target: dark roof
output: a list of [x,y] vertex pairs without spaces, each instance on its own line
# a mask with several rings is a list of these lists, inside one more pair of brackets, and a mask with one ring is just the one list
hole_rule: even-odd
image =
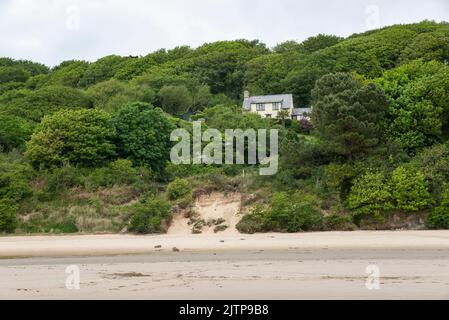
[[246,99],[244,99],[243,106],[243,108],[249,110],[251,106],[251,104],[264,103],[273,103],[282,102],[283,108],[289,109],[293,107],[293,95],[291,94],[280,94],[282,95],[277,95],[257,96],[253,96]]

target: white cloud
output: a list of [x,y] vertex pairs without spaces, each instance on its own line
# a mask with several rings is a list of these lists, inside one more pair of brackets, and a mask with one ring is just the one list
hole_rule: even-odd
[[394,1],[384,0],[310,0],[206,0],[39,0],[0,0],[0,56],[29,59],[53,65],[68,59],[80,59],[93,60],[109,54],[134,55],[144,55],[160,48],[172,48],[179,45],[199,46],[205,42],[243,38],[260,40],[271,46],[283,41],[293,39],[299,41],[318,33],[325,33],[347,36],[353,33],[365,31],[375,20],[370,20],[366,8],[370,6],[379,6],[379,26],[401,23],[417,22],[426,19],[449,20],[449,8],[447,0],[398,0]]

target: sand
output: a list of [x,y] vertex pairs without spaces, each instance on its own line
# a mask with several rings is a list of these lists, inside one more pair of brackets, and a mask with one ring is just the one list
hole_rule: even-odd
[[[240,235],[226,234],[139,236],[122,235],[6,237],[0,238],[0,299],[422,299],[449,299],[449,231],[408,231],[404,232],[354,232]],[[69,265],[78,265],[81,277],[80,290],[68,290],[65,285],[67,277],[65,270]],[[366,268],[371,265],[377,265],[380,271],[380,290],[368,290]],[[179,248],[179,252],[174,252],[173,247]]]
[[266,234],[246,235],[238,234],[168,235],[146,236],[122,235],[85,235],[63,236],[32,236],[0,237],[0,258],[43,257],[101,256],[108,255],[141,254],[169,252],[175,247],[184,252],[246,251],[259,250],[319,249],[359,249],[363,250],[374,249],[439,249],[449,250],[449,231],[416,231],[376,232],[358,231],[351,232],[310,233],[294,234]]
[[[241,205],[242,195],[237,193],[224,194],[218,192],[214,192],[210,194],[201,195],[195,202],[193,210],[198,214],[198,219],[201,219],[207,222],[220,219],[224,222],[221,224],[228,228],[219,234],[238,234],[236,227],[242,216],[240,211]],[[175,216],[167,233],[170,235],[184,235],[192,233],[192,225],[189,224],[190,220],[191,219],[185,218],[184,212],[180,212]],[[215,226],[205,226],[202,231],[202,234],[215,234],[214,230]]]

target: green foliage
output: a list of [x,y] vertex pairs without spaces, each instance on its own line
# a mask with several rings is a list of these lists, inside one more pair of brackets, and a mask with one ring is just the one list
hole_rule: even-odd
[[447,40],[448,34],[433,32],[431,33],[424,33],[420,34],[415,38],[413,42],[402,51],[401,56],[401,61],[407,62],[418,59],[422,59],[425,61],[430,61],[434,60],[439,61],[449,61],[449,44]]
[[300,44],[299,51],[303,53],[309,54],[326,48],[331,47],[337,44],[343,40],[344,39],[333,35],[331,35],[319,34],[319,35],[306,39],[305,41]]
[[289,194],[285,192],[274,193],[272,200],[271,208],[264,210],[261,206],[256,206],[252,213],[244,217],[237,227],[239,231],[249,233],[273,231],[280,232],[298,232],[315,230],[319,230],[322,226],[322,217],[320,212],[318,199],[312,195],[299,192],[293,194]]
[[419,211],[428,208],[431,204],[430,194],[423,174],[412,169],[400,166],[394,171],[391,180],[391,194],[396,208],[409,212]]
[[449,68],[447,65],[434,61],[426,63],[420,60],[418,60],[386,72],[382,78],[375,81],[382,86],[390,100],[390,105],[388,118],[391,119],[388,131],[389,136],[397,140],[412,154],[422,147],[429,146],[441,141],[443,133],[448,128],[449,122]]
[[0,97],[0,106],[3,102],[5,105],[5,109],[9,114],[14,115],[33,122],[40,122],[44,115],[49,115],[55,112],[66,108],[70,109],[87,108],[91,106],[91,102],[87,95],[82,91],[73,88],[58,86],[50,86],[34,91],[20,90],[7,93]]
[[190,184],[190,182],[186,180],[182,179],[176,179],[168,185],[167,190],[168,196],[170,200],[177,200],[186,196],[192,192]]
[[18,209],[16,204],[14,201],[7,199],[1,199],[0,197],[0,232],[2,232],[11,233],[15,231],[17,224],[17,211]]
[[318,201],[314,196],[302,193],[298,193],[291,195],[287,193],[276,193],[273,195],[271,211],[268,214],[269,219],[268,228],[274,231],[280,231],[295,232],[315,230],[320,228],[322,221],[321,213],[319,207]]
[[426,220],[426,227],[433,229],[449,229],[449,185],[446,185],[442,194],[440,204],[435,208],[433,210]]
[[162,227],[163,222],[168,222],[171,218],[171,208],[170,203],[165,200],[158,198],[152,198],[140,203],[135,207],[130,223],[129,227],[129,231],[136,233],[143,234],[160,233],[164,232],[163,225]]
[[31,136],[32,130],[31,126],[24,120],[18,117],[0,114],[0,151],[4,151],[8,152],[12,150],[17,148],[21,149],[25,144],[26,140]]
[[98,166],[103,164],[108,160],[115,156],[115,146],[110,142],[116,133],[110,121],[110,117],[107,113],[97,110],[79,109],[81,110],[62,110],[50,116],[45,116],[42,122],[36,129],[26,147],[25,157],[36,167],[48,167],[59,166],[65,163],[84,166]]
[[32,82],[36,82],[33,86],[37,87],[50,86],[66,86],[76,88],[80,87],[80,82],[89,67],[89,62],[83,61],[71,60],[73,61],[65,61],[60,64],[52,69],[51,73],[50,73],[44,77],[35,78],[30,80]]
[[128,103],[133,102],[145,102],[152,103],[155,99],[155,94],[152,88],[144,85],[134,84],[126,84],[115,79],[111,79],[97,84],[89,88],[87,92],[92,99],[95,108],[101,109],[110,112],[115,112]]
[[88,87],[103,81],[111,79],[119,69],[128,59],[115,55],[111,55],[100,59],[94,63],[90,64],[88,68],[84,71],[83,76],[79,81],[79,86],[84,87]]
[[248,234],[252,234],[266,231],[266,215],[265,211],[261,205],[257,205],[250,214],[245,215],[236,226],[237,230],[242,233]]
[[9,199],[13,201],[19,201],[31,195],[32,191],[29,184],[29,181],[33,175],[33,170],[23,160],[21,156],[14,153],[8,154],[4,154],[0,153],[0,199]]
[[166,112],[173,115],[182,115],[187,112],[192,105],[192,96],[189,91],[185,86],[165,86],[159,91],[158,95],[161,102],[162,109]]
[[449,143],[445,144],[439,144],[425,149],[414,157],[411,161],[410,166],[416,170],[418,170],[424,174],[426,180],[429,184],[429,189],[434,197],[437,198],[441,195],[443,185],[449,180]]
[[169,159],[171,146],[170,135],[174,128],[173,124],[166,114],[159,109],[144,103],[133,103],[127,105],[114,115],[113,121],[117,134],[115,140],[117,151],[120,157],[132,160],[134,165],[139,166],[150,166],[154,172],[161,172],[165,165],[165,162]]
[[368,171],[362,176],[356,179],[350,193],[348,200],[348,208],[354,211],[359,215],[371,215],[380,216],[382,213],[387,212],[393,208],[392,201],[392,193],[387,180],[383,172],[377,171]]
[[23,68],[16,66],[12,66],[14,67],[0,67],[0,82],[1,84],[11,82],[26,82],[29,77],[30,77],[30,73],[23,69]]
[[281,82],[288,70],[286,61],[283,55],[279,54],[271,54],[258,57],[248,62],[246,68],[245,78],[246,86],[252,95],[275,94],[283,91],[281,84]]
[[81,170],[69,164],[64,164],[61,168],[57,168],[45,174],[46,180],[45,191],[53,194],[59,192],[63,190],[68,190],[75,187],[83,185],[83,178]]
[[325,76],[318,81],[312,93],[314,104],[312,119],[318,137],[322,140],[324,145],[330,152],[349,158],[354,158],[361,154],[367,153],[380,144],[383,135],[382,131],[385,120],[385,116],[387,109],[387,101],[384,93],[373,84],[363,85],[351,74],[338,73]]

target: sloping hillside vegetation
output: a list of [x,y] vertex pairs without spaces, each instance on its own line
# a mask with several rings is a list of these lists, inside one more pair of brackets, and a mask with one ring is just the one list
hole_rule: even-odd
[[[106,56],[95,62],[66,61],[53,68],[29,61],[0,58],[0,232],[35,233],[112,232],[158,233],[167,231],[174,213],[192,206],[198,196],[216,191],[243,194],[243,206],[253,208],[236,227],[242,232],[292,232],[326,230],[417,228],[449,228],[449,23],[423,22],[414,24],[397,25],[344,38],[328,35],[318,35],[300,43],[289,41],[270,48],[258,41],[239,40],[208,43],[196,49],[184,46],[169,50],[162,49],[141,57]],[[280,129],[280,167],[277,176],[260,177],[256,166],[234,165],[172,165],[169,160],[171,146],[170,133],[177,128],[193,129],[186,117],[205,120],[203,128],[228,129]],[[258,115],[243,112],[241,105],[245,88],[255,95],[293,93],[296,107],[313,106],[312,120],[261,119]]]

